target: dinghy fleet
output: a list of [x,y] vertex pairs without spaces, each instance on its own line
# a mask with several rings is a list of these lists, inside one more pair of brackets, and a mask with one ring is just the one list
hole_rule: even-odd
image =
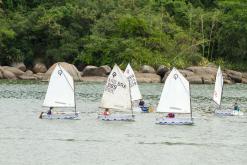
[[[124,72],[115,64],[106,82],[100,104],[99,109],[100,109],[97,119],[105,121],[135,121],[136,112],[147,112],[151,108],[144,105],[137,105],[143,99],[133,70],[129,63]],[[160,116],[156,118],[156,124],[167,125],[192,125],[193,121],[191,104],[190,87],[190,82],[175,68],[173,68],[166,79],[156,111]],[[81,119],[80,114],[76,109],[75,86],[73,78],[62,66],[58,63],[52,73],[50,79],[48,87],[43,104],[43,107],[49,108],[49,112],[41,112],[40,117],[42,119]],[[219,67],[217,72],[215,85],[213,99],[217,106],[215,113],[217,115],[226,116],[243,115],[243,112],[239,111],[239,109],[229,109],[225,110],[221,108],[221,100],[223,93],[223,76],[220,67]],[[68,110],[61,111],[61,109],[70,109]]]

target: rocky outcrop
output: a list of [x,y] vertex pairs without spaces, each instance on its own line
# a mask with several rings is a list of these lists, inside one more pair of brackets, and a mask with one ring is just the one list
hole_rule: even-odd
[[24,74],[24,72],[19,69],[18,69],[14,67],[7,66],[3,66],[2,68],[4,71],[8,71],[12,73],[17,77]]
[[0,65],[0,79],[1,79],[5,78],[3,76],[2,70],[2,67]]
[[4,79],[9,79],[16,80],[17,78],[15,74],[8,70],[2,69],[1,71]]
[[90,76],[86,77],[81,77],[81,81],[86,82],[106,82],[107,81],[107,77],[93,76]]
[[82,73],[83,76],[103,76],[103,77],[108,75],[111,71],[111,68],[108,66],[107,65],[99,67],[88,65],[90,66],[86,66],[84,69]]
[[24,63],[22,62],[15,62],[17,63],[13,63],[10,65],[18,69],[19,69],[24,72],[26,71],[26,67]]
[[242,81],[242,73],[240,72],[235,71],[231,70],[225,70],[225,72],[228,76],[228,77],[232,78],[230,79],[237,83],[241,83]]
[[242,73],[242,83],[247,84],[247,73]]
[[[80,73],[74,65],[64,62],[59,62],[59,63],[73,78],[73,79],[77,81],[81,79]],[[44,75],[41,76],[43,76],[42,80],[47,81],[50,79],[51,74],[55,68],[57,64],[58,63],[56,63],[52,65]]]
[[135,72],[135,75],[138,82],[145,83],[159,83],[161,80],[160,76],[156,74],[149,73],[145,73]]
[[186,68],[186,70],[190,70],[191,71],[195,74],[200,75],[211,75],[215,77],[217,73],[217,68],[211,67],[205,67],[197,66],[194,66]]
[[142,66],[140,71],[143,73],[156,73],[153,67],[152,67],[148,65],[144,65]]
[[186,78],[191,84],[203,84],[203,81],[201,76],[197,75],[193,75]]
[[45,64],[41,63],[38,63],[34,64],[34,65],[33,69],[32,69],[34,73],[46,73],[47,72],[47,68]]

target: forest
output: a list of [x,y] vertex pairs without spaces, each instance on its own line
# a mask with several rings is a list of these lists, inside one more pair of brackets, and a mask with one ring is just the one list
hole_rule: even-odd
[[10,65],[14,62],[23,62],[28,66],[32,66],[35,61],[40,61],[49,66],[55,62],[60,61],[64,61],[75,64],[78,67],[83,67],[87,65],[108,65],[112,66],[116,63],[123,67],[128,63],[131,63],[133,67],[137,69],[143,64],[147,64],[156,68],[160,65],[164,65],[168,67],[175,66],[179,68],[183,68],[194,65],[202,66],[212,64],[238,70],[247,70],[247,0],[0,0],[0,65]]

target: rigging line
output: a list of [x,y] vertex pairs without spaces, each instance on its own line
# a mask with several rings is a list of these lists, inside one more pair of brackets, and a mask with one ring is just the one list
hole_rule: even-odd
[[[63,72],[63,75],[65,78],[71,89],[74,91],[74,89],[67,78]],[[62,71],[62,69],[59,63],[58,64],[59,67]]]

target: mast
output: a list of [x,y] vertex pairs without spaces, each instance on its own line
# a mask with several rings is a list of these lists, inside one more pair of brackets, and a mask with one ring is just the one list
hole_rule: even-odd
[[133,109],[132,98],[131,94],[130,83],[129,78],[126,79],[128,79],[129,87],[130,100],[131,106],[131,110],[132,116],[134,119]]
[[189,83],[189,87],[190,97],[190,108],[191,114],[190,112],[191,116],[190,114],[191,120],[192,122],[192,112],[191,99],[191,89],[190,91],[191,88]]

